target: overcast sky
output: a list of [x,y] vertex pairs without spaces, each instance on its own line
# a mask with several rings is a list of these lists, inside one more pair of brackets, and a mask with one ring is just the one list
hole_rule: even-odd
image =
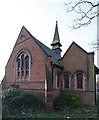
[[93,47],[88,45],[93,41],[96,41],[97,33],[96,26],[97,28],[96,20],[94,20],[92,24],[86,27],[76,30],[71,31],[71,29],[67,26],[70,26],[72,23],[73,19],[75,16],[75,14],[70,14],[66,12],[66,6],[63,4],[68,0],[1,0],[0,3],[0,42],[1,40],[0,47],[0,81],[2,80],[5,73],[5,67],[6,65],[13,48],[16,41],[18,37],[20,31],[23,25],[29,30],[32,35],[45,44],[49,47],[52,42],[54,34],[55,28],[56,20],[58,20],[58,26],[60,39],[62,46],[62,50],[63,50],[62,54],[64,54],[72,42],[74,41],[84,49],[88,52],[91,52],[95,50],[91,48]]

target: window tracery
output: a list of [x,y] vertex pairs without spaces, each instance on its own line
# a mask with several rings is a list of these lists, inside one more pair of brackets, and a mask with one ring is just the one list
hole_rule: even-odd
[[29,54],[27,52],[23,52],[23,50],[18,56],[16,62],[16,68],[17,66],[16,71],[16,77],[17,75],[16,79],[19,80],[28,80],[30,76],[29,77],[30,73],[30,59],[31,59]]

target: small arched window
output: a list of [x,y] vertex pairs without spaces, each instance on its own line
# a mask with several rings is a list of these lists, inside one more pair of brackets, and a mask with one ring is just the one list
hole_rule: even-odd
[[69,75],[68,74],[64,74],[64,88],[69,88]]
[[83,89],[83,74],[81,73],[77,73],[77,88],[79,89]]
[[16,74],[17,77],[15,78],[18,80],[22,80],[29,79],[30,67],[30,63],[31,59],[30,61],[30,56],[31,55],[27,54],[27,52],[22,52],[18,55],[17,59],[16,63],[17,61],[17,66],[16,71],[17,69]]

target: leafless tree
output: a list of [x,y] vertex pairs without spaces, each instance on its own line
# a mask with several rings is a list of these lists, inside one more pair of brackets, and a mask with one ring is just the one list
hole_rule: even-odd
[[94,0],[75,0],[77,1],[73,0],[69,3],[65,3],[66,9],[67,7],[67,12],[74,12],[79,16],[77,18],[73,20],[72,30],[73,29],[77,29],[82,27],[87,26],[91,23],[94,18],[97,18],[98,14],[99,16],[99,11],[97,11],[97,7],[99,6],[99,2],[96,0],[92,1]]

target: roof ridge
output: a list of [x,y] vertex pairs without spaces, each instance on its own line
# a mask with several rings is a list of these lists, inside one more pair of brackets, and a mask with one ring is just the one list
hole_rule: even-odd
[[57,61],[59,60],[53,51],[47,46],[37,39],[24,27],[26,30],[35,41],[41,48],[49,57],[52,57],[52,60],[53,64],[57,65],[61,67],[64,67]]
[[42,49],[46,52],[43,48],[42,45],[48,49],[52,52],[52,51],[49,47],[44,44],[39,40],[32,35],[26,28],[26,27],[23,26],[26,30],[36,42]]
[[87,54],[89,53],[86,51],[80,46],[75,42],[73,41],[66,51],[61,59],[65,58],[64,57],[67,53],[73,44],[74,44]]

